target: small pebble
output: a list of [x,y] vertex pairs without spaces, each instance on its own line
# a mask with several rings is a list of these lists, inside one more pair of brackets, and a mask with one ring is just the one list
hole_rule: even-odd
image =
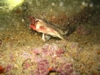
[[88,5],[89,4],[83,1],[82,4],[82,6],[87,7]]
[[53,6],[55,6],[55,3],[53,2],[50,4]]
[[20,21],[24,22],[26,20],[23,19]]
[[63,2],[60,2],[59,5],[62,6],[63,6]]
[[93,7],[93,3],[91,3],[90,2],[89,7]]

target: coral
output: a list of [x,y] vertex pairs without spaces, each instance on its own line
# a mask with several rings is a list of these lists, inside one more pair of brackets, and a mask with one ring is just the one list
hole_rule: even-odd
[[62,75],[76,75],[75,72],[73,65],[69,59],[70,58],[66,58],[65,54],[64,56],[65,51],[63,47],[60,47],[56,44],[54,43],[50,45],[48,44],[46,44],[42,47],[33,49],[32,51],[34,54],[34,61],[37,65],[37,69],[36,67],[34,74],[35,72],[35,75],[46,75],[50,72],[52,71],[60,73]]
[[47,75],[49,72],[48,68],[49,70],[49,64],[47,60],[43,59],[41,61],[37,63],[37,68],[35,70],[34,74],[37,75]]
[[12,68],[13,70],[13,65],[12,64],[8,64],[5,69],[6,71],[7,72],[11,70]]
[[69,57],[66,57],[65,53],[66,54],[65,48],[66,50],[65,46],[63,46],[60,44],[53,43],[51,44],[46,44],[42,46],[38,46],[37,48],[37,46],[33,48],[31,47],[26,47],[28,46],[24,47],[15,49],[15,51],[13,52],[5,52],[6,55],[6,53],[8,54],[5,60],[9,61],[7,63],[3,63],[3,61],[1,65],[6,65],[4,66],[5,70],[5,74],[10,75],[15,75],[15,72],[18,75],[47,75],[53,71],[54,72],[61,75],[76,75],[76,73],[75,69],[73,65],[73,58]]

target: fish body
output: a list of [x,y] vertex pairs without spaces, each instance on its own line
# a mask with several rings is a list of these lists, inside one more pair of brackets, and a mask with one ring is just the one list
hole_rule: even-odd
[[59,34],[61,33],[58,32],[54,29],[50,27],[50,24],[49,24],[44,21],[40,19],[31,18],[31,22],[30,27],[31,28],[36,31],[44,34],[49,35],[53,37],[56,37],[62,39],[64,38]]

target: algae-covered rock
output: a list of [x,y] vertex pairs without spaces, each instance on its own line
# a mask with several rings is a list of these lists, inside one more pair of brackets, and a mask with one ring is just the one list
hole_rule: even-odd
[[25,1],[23,0],[0,0],[0,11],[4,12],[8,12],[12,10],[16,7],[17,7],[23,3]]

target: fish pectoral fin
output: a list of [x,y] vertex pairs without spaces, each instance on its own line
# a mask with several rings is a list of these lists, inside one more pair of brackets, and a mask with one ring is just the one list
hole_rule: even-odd
[[45,35],[46,42],[47,41],[52,37],[49,35]]
[[45,36],[45,34],[42,34],[42,40],[45,42],[46,41]]
[[42,39],[44,42],[49,40],[49,39],[52,37],[43,33],[42,35]]
[[64,38],[62,36],[58,35],[58,36],[62,41]]

